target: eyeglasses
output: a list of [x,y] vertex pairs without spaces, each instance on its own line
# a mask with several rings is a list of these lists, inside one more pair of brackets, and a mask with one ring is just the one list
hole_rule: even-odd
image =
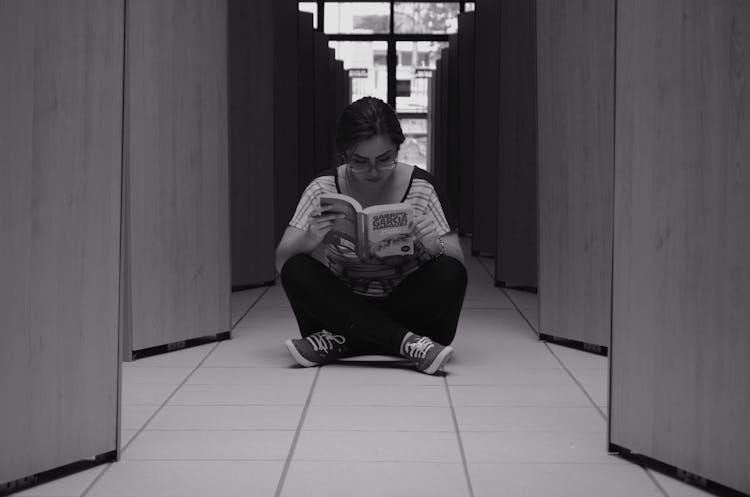
[[355,173],[365,173],[373,168],[379,172],[389,171],[396,167],[397,163],[397,158],[395,155],[395,149],[386,157],[381,159],[376,159],[374,163],[367,159],[355,157],[351,158],[348,163],[350,170]]

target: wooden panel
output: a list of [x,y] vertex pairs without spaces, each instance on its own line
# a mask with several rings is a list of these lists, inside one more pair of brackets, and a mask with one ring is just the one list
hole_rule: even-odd
[[299,78],[298,93],[298,104],[299,133],[298,142],[299,151],[298,174],[298,197],[314,175],[315,169],[315,147],[314,143],[315,135],[315,116],[314,112],[315,88],[314,69],[313,17],[311,13],[298,12],[298,52],[299,74],[304,76]]
[[537,0],[538,33],[538,125],[540,269],[540,329],[542,333],[604,346],[609,346],[611,306],[612,202],[614,99],[613,89],[615,0],[594,2]]
[[438,172],[438,180],[444,192],[450,177],[450,167],[449,156],[451,119],[450,104],[450,71],[451,61],[449,48],[445,48],[441,50],[440,83],[440,140],[438,143],[439,148],[440,164]]
[[475,83],[475,57],[474,28],[475,16],[474,12],[466,12],[459,15],[458,42],[458,93],[457,98],[460,103],[458,120],[459,124],[459,164],[460,169],[459,182],[460,199],[458,207],[460,232],[471,232],[473,228],[474,188],[473,172],[474,164],[474,125],[475,103],[474,99]]
[[[290,199],[282,194],[277,201],[274,186],[274,178],[283,164],[296,160],[295,146],[275,142],[275,131],[297,132],[293,119],[276,119],[287,106],[282,94],[277,95],[274,79],[275,70],[292,79],[294,74],[287,74],[291,69],[278,67],[285,58],[274,59],[274,22],[283,23],[283,16],[291,8],[285,0],[272,5],[270,0],[250,4],[240,0],[230,0],[229,5],[229,35],[230,145],[232,253],[231,264],[233,289],[268,283],[276,278],[273,262],[277,232],[271,206],[288,209]],[[279,92],[294,85],[283,79],[278,88]],[[288,43],[279,43],[278,50],[289,50]],[[284,149],[277,158],[274,149]],[[281,108],[275,113],[275,105]]]
[[329,116],[330,112],[329,99],[329,86],[330,70],[328,56],[329,52],[327,39],[322,33],[315,31],[313,35],[315,94],[314,103],[315,107],[314,116],[315,122],[314,135],[315,157],[315,173],[320,172],[330,167],[330,149]]
[[331,168],[338,164],[338,156],[335,145],[335,136],[338,116],[337,101],[337,77],[337,70],[339,63],[335,58],[335,50],[329,47],[328,50],[329,76],[328,83],[328,108],[329,112],[328,121],[328,130],[329,162]]
[[497,237],[495,259],[495,280],[508,286],[537,287],[538,244],[537,235],[537,147],[536,40],[535,3],[527,0],[503,0],[501,4],[500,47],[500,70],[499,101],[499,159],[497,207]]
[[[427,148],[428,152],[426,162],[426,167],[427,171],[434,172],[435,166],[435,158],[436,128],[435,123],[437,118],[436,107],[436,69],[428,81],[427,129]],[[436,61],[436,68],[438,61]]]
[[447,179],[441,186],[446,193],[451,210],[457,215],[460,210],[460,202],[461,170],[462,166],[459,148],[460,129],[459,120],[459,80],[458,71],[459,67],[458,52],[458,35],[454,34],[449,36],[449,60],[447,76],[448,80],[446,91],[448,118],[446,123],[448,127],[447,146],[447,165],[446,169]]
[[[298,6],[296,0],[276,0],[272,3],[274,15],[274,35],[273,60],[275,69],[272,89],[274,97],[274,120],[274,201],[274,223],[275,233],[274,246],[277,244],[294,212],[298,200],[297,167],[299,151],[297,137],[299,132],[298,113],[298,60],[298,22],[297,18]],[[263,94],[256,94],[255,98],[263,98]],[[256,164],[255,168],[263,168],[261,164]],[[251,64],[248,70],[254,70]]]
[[118,303],[121,153],[122,149],[122,87],[124,6],[122,0],[47,2],[23,0],[7,0],[0,3],[0,140],[0,331],[0,484],[117,450],[119,374],[118,337]]
[[431,149],[431,164],[430,169],[434,176],[439,180],[440,178],[443,159],[441,155],[442,151],[442,117],[443,113],[442,108],[442,85],[443,63],[441,58],[436,60],[436,68],[432,80],[432,88],[431,107],[433,114],[433,119],[431,123],[431,134],[432,138]]
[[[132,349],[137,350],[229,330],[230,310],[228,156],[227,61],[227,6],[225,1],[191,0],[129,0],[127,12],[128,69],[127,80],[129,193],[131,309],[124,311],[132,314]],[[267,202],[263,202],[266,214],[257,216],[258,224],[250,222],[244,229],[255,233],[255,243],[260,247],[263,239],[272,244],[272,229],[267,212]],[[256,156],[270,170],[271,160],[264,160],[263,150],[254,150]],[[263,144],[261,137],[249,135],[241,138]],[[259,31],[268,23],[266,15],[257,25]],[[268,250],[267,260],[273,261],[272,249]],[[258,112],[266,116],[271,113],[261,108]],[[265,130],[273,126],[265,122]]]
[[475,60],[482,62],[475,65],[475,94],[483,96],[476,102],[475,113],[475,133],[474,216],[471,245],[473,253],[495,254],[497,223],[497,185],[499,118],[498,110],[499,102],[499,28],[499,0],[476,0]]
[[744,71],[750,66],[750,3],[743,1],[667,0],[656,2],[641,0],[618,0],[616,111],[614,298],[611,364],[610,442],[750,494],[750,431],[747,427],[747,414],[750,410],[750,305],[750,232],[747,218],[750,208],[750,84]]
[[345,108],[348,104],[348,78],[346,70],[345,72],[343,61],[339,60],[335,60],[335,75],[336,79],[335,98],[335,114],[334,127],[332,131],[332,135],[334,156],[334,160],[336,165],[342,162],[342,158],[339,157],[335,145],[335,138],[338,121]]

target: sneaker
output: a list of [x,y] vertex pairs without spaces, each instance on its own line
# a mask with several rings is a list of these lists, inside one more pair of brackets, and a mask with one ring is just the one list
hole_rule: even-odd
[[428,374],[434,374],[444,366],[448,361],[453,351],[452,346],[444,346],[432,340],[428,337],[418,335],[411,333],[404,340],[402,355],[405,357],[414,361],[418,370]]
[[308,367],[316,366],[333,362],[337,360],[345,350],[345,337],[340,335],[336,335],[324,330],[312,334],[304,338],[298,339],[286,339],[285,344],[291,354],[298,363],[303,366]]

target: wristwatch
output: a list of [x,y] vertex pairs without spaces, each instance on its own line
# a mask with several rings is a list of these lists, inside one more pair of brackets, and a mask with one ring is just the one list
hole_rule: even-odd
[[437,258],[443,255],[444,254],[445,244],[444,240],[442,236],[438,236],[438,242],[440,246],[440,250],[438,254],[434,256],[433,255],[433,259]]

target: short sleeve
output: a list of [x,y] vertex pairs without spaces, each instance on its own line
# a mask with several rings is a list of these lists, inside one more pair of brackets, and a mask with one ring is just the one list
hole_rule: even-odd
[[316,193],[317,188],[314,182],[305,189],[301,196],[293,216],[289,224],[291,226],[306,231],[309,226],[309,219],[311,214],[317,206],[317,199],[320,193]]
[[447,234],[451,231],[451,226],[439,198],[438,194],[433,194],[430,198],[427,205],[427,210],[430,216],[433,218],[437,225],[438,235],[443,236]]
[[419,168],[415,168],[411,189],[413,195],[426,210],[425,214],[430,215],[436,221],[441,236],[453,231],[458,231],[458,220],[454,212],[448,202],[445,194],[433,175]]
[[319,197],[324,193],[337,192],[334,176],[332,174],[324,173],[311,181],[311,182],[302,193],[294,214],[288,225],[304,231],[308,230],[310,216],[319,205]]

